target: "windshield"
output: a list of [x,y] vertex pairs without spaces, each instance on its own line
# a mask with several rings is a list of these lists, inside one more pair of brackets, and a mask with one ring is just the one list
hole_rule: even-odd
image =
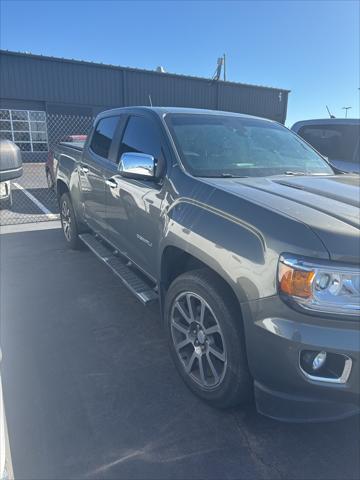
[[359,141],[360,133],[360,125],[337,125],[310,125],[302,127],[299,131],[299,134],[308,142],[321,153],[326,156],[331,160],[340,160],[352,162],[359,162],[359,159],[356,154],[356,148]]
[[332,170],[322,157],[296,135],[281,125],[264,120],[242,117],[219,115],[187,114],[170,114],[166,116],[166,121],[172,135],[182,161],[186,169],[194,176],[214,177],[223,176],[264,176],[284,174],[334,174]]

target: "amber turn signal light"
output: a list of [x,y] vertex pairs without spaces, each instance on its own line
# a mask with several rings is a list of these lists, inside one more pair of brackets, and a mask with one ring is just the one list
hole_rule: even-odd
[[294,269],[293,267],[280,263],[279,266],[279,286],[280,292],[287,295],[299,297],[304,298],[308,298],[312,296],[312,282],[315,275],[315,271],[307,271]]

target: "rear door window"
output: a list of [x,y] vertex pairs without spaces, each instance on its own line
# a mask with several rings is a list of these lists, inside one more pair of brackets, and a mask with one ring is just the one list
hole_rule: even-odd
[[93,135],[90,146],[91,150],[98,155],[102,157],[107,159],[109,156],[110,149],[119,121],[119,116],[115,116],[111,117],[107,117],[102,119],[98,122]]

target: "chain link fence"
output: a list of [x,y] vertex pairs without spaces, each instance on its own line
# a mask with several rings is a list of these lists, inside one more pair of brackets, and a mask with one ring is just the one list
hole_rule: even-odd
[[[32,129],[39,129],[40,120],[36,125],[29,115],[43,112],[28,112],[28,121],[24,121],[25,115],[22,121],[11,121],[14,115],[12,110],[1,110],[0,115],[3,120],[0,132],[2,138],[13,140],[22,150],[23,164],[23,176],[11,182],[11,196],[0,201],[0,225],[16,224],[54,220],[59,218],[59,214],[55,188],[55,172],[53,166],[53,151],[56,144],[62,141],[83,141],[85,135],[89,133],[94,119],[89,116],[85,116],[58,114],[46,114],[46,133],[42,132],[42,145],[31,139],[39,137],[39,133]],[[16,128],[21,128],[25,131],[19,132]],[[17,115],[22,111],[16,111]],[[3,128],[9,129],[5,132]]]

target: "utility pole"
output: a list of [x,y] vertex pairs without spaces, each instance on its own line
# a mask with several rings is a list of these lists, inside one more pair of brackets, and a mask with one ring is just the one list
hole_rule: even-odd
[[343,110],[345,110],[345,118],[347,118],[348,110],[352,108],[351,106],[346,106],[348,107],[342,107]]
[[217,66],[213,76],[212,79],[213,80],[217,81],[221,79],[221,72],[223,68],[223,80],[226,81],[226,56],[224,52],[223,56],[218,58],[217,61]]

